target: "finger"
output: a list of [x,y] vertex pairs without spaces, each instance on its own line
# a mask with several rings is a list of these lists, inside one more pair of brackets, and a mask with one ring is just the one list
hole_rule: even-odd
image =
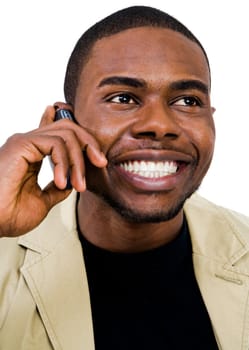
[[25,149],[32,149],[34,146],[36,153],[38,150],[38,155],[32,156],[29,154],[23,157],[28,160],[26,161],[32,163],[42,159],[46,156],[50,156],[49,158],[53,169],[55,185],[60,189],[64,189],[67,185],[68,176],[70,175],[72,185],[76,190],[81,192],[85,190],[85,168],[82,147],[72,127],[72,121],[64,120],[56,125],[42,127],[44,128],[37,129],[25,135]]
[[101,150],[98,144],[96,145],[95,141],[94,143],[88,143],[85,148],[85,151],[88,158],[91,162],[93,164],[97,167],[102,168],[106,166],[108,162],[106,157],[102,151]]
[[[42,134],[44,138],[48,137],[55,140],[58,138],[57,142],[53,141],[53,145],[54,145],[51,149],[51,155],[50,160],[53,166],[54,176],[54,181],[58,188],[63,189],[67,186],[68,178],[70,176],[71,185],[78,191],[81,192],[86,189],[85,180],[85,167],[82,149],[80,144],[73,130],[67,129],[69,130],[60,130],[60,134],[56,135],[54,130],[50,136],[49,132]],[[62,142],[62,144],[57,144],[58,141]],[[58,147],[62,147],[58,150]]]
[[[24,165],[27,170],[28,166],[30,168],[32,164],[42,161],[45,156],[50,156],[50,158],[54,168],[54,181],[56,185],[59,189],[64,189],[66,185],[67,179],[67,175],[70,164],[67,147],[62,137],[56,135],[30,134],[16,136],[16,140],[19,136],[18,144],[19,143],[18,151],[19,153],[19,158],[25,161]],[[25,169],[23,169],[22,173],[26,173]]]
[[71,184],[77,191],[81,192],[85,190],[86,189],[85,178],[85,164],[81,145],[80,144],[78,139],[75,134],[72,130],[71,130],[64,134],[65,139],[64,139],[66,147],[67,147],[67,153],[69,160],[69,173]]
[[40,122],[39,127],[42,127],[50,124],[53,123],[55,115],[55,108],[52,106],[47,106],[43,114]]
[[52,180],[44,189],[43,188],[42,195],[43,197],[46,203],[46,204],[48,211],[55,205],[61,201],[62,201],[68,197],[71,192],[72,191],[67,189],[63,190],[58,190],[58,188]]
[[77,126],[77,125],[73,123],[69,125],[72,126],[81,146],[81,148],[84,153],[88,158],[91,163],[95,166],[101,168],[106,166],[108,161],[101,149],[99,142],[96,139],[89,131],[81,126]]
[[[107,164],[107,160],[104,154],[101,150],[99,144],[92,134],[86,129],[74,123],[70,124],[66,124],[68,120],[63,120],[63,125],[61,120],[60,128],[69,128],[73,129],[79,140],[83,151],[86,151],[86,154],[92,164],[98,167],[105,167]],[[73,108],[71,105],[60,102],[56,102],[55,104],[55,108],[64,108],[69,110],[73,112]]]
[[[107,166],[107,160],[104,154],[101,149],[99,144],[95,138],[88,131],[82,127],[69,120],[64,119],[55,123],[51,126],[44,127],[43,130],[38,129],[32,132],[34,133],[46,135],[57,135],[63,138],[68,148],[72,165],[77,163],[73,161],[75,152],[78,161],[79,159],[78,154],[80,154],[82,159],[82,152],[83,150],[91,163],[97,167],[101,168]],[[75,140],[78,140],[78,144],[79,149],[73,145],[75,144]]]
[[[85,178],[85,168],[84,159],[82,154],[84,149],[84,155],[86,155],[91,163],[95,166],[101,168],[105,167],[107,164],[107,160],[103,152],[101,151],[100,146],[96,139],[85,129],[76,124],[71,121],[64,119],[58,122],[48,125],[54,117],[55,111],[51,111],[51,105],[46,110],[42,119],[43,128],[33,131],[33,133],[47,135],[57,135],[63,138],[64,141],[67,148],[67,152],[69,163],[69,167],[67,170],[67,174],[65,177],[65,172],[64,163],[60,163],[53,159],[51,160],[55,163],[54,172],[54,179],[57,186],[61,189],[66,186],[68,175],[71,179],[71,184],[76,190],[80,192],[84,191],[86,187]],[[57,108],[65,108],[67,105],[61,102],[56,102],[55,104]]]

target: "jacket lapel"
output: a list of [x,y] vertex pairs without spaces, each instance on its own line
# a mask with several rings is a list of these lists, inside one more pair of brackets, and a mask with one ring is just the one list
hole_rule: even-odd
[[55,349],[77,349],[94,350],[94,345],[90,302],[86,272],[84,268],[82,251],[80,242],[78,238],[76,227],[75,212],[75,199],[72,195],[63,205],[58,205],[49,213],[49,217],[37,228],[27,235],[20,238],[19,243],[28,249],[27,252],[24,265],[21,271],[32,294],[51,342]]
[[230,212],[230,214],[225,210],[216,206],[201,198],[194,196],[185,207],[185,213],[187,218],[191,236],[193,251],[193,260],[196,277],[202,296],[207,307],[219,347],[226,350],[245,349],[249,349],[249,327],[248,310],[249,306],[248,302],[249,264],[248,252],[249,242],[248,238],[249,228],[248,220],[243,222],[242,217],[237,214]]

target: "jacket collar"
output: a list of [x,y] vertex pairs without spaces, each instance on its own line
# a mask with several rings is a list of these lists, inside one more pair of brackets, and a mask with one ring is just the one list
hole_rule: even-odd
[[68,199],[53,208],[46,219],[34,230],[19,239],[19,244],[27,248],[26,258],[21,271],[30,289],[54,349],[81,349],[94,350],[94,342],[91,313],[90,302],[86,273],[83,262],[83,256],[80,242],[78,236],[76,227],[75,206],[76,197],[74,192]]
[[230,269],[249,276],[249,264],[244,264],[243,257],[249,252],[249,220],[244,216],[233,211],[218,206],[195,194],[186,203],[184,209],[190,231],[192,243],[193,254],[205,256],[209,259],[218,261],[222,264],[223,262],[225,269]]

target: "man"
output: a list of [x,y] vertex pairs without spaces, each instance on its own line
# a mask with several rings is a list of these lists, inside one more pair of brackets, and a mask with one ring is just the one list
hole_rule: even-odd
[[[210,73],[207,55],[200,43],[190,31],[175,19],[160,11],[149,7],[132,7],[115,13],[92,27],[79,39],[69,61],[65,81],[66,104],[58,103],[46,109],[38,129],[25,134],[12,136],[0,150],[1,188],[0,218],[1,294],[0,323],[0,349],[195,349],[249,349],[248,316],[248,304],[249,220],[240,215],[216,206],[194,194],[198,188],[209,167],[213,154],[215,134],[210,96]],[[37,184],[37,177],[43,158],[49,155],[54,166],[54,181],[42,191]],[[77,123],[68,120],[54,121],[57,108],[72,109]],[[73,191],[67,187],[68,173]]]

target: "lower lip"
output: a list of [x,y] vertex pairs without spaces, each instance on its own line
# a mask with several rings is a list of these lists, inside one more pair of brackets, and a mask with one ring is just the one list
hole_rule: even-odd
[[187,166],[181,166],[176,173],[162,177],[155,178],[151,178],[143,177],[135,173],[125,171],[124,169],[117,165],[115,168],[119,175],[123,177],[126,182],[131,186],[138,191],[143,192],[167,191],[174,189],[178,185],[182,178],[182,176]]

